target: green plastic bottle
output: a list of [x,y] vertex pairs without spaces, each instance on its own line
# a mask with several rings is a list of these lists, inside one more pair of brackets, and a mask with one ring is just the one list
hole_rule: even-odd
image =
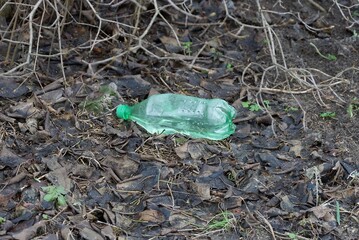
[[124,105],[119,105],[116,110],[117,117],[126,120],[132,120],[152,134],[169,134],[180,133],[195,138],[205,138],[215,140],[220,140],[228,137],[236,130],[232,120],[236,115],[236,110],[225,101],[221,99],[206,99],[176,94],[158,94],[151,96],[147,99],[139,103],[132,106]]

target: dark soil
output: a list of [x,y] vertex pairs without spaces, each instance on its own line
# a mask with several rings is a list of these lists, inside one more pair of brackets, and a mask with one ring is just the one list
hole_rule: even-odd
[[[0,239],[326,239],[358,239],[359,233],[359,68],[359,5],[355,0],[339,1],[304,0],[300,1],[218,1],[64,1],[0,1],[0,235]],[[151,135],[134,123],[117,119],[111,112],[120,103],[134,104],[153,94],[170,92],[205,98],[222,98],[237,108],[236,133],[221,141],[193,139],[179,135]]]

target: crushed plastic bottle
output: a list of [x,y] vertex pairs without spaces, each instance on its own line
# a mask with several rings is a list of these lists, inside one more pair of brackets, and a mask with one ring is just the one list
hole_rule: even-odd
[[152,96],[141,102],[132,106],[124,105],[119,105],[116,110],[117,117],[126,120],[132,120],[152,134],[171,134],[178,133],[189,136],[193,138],[205,138],[215,140],[221,140],[231,135],[235,130],[235,126],[232,121],[236,115],[236,110],[225,101],[221,99],[205,99],[177,94],[158,94]]

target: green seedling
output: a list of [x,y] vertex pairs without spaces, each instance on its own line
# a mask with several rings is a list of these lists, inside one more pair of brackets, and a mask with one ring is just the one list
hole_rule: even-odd
[[226,172],[227,179],[231,181],[231,182],[235,182],[236,179],[235,178],[234,174],[232,172],[228,172],[227,174]]
[[185,53],[190,55],[192,53],[192,49],[191,48],[193,43],[189,41],[185,42],[182,43],[183,50],[184,48]]
[[261,108],[257,103],[246,102],[242,102],[242,106],[249,109],[249,111],[253,112],[257,112],[262,109]]
[[322,117],[324,119],[331,119],[335,117],[336,115],[336,113],[334,112],[322,112],[321,114],[320,112],[320,117]]
[[107,85],[101,87],[99,91],[100,92],[100,96],[94,99],[90,100],[84,100],[86,101],[80,103],[79,106],[80,108],[85,109],[90,112],[97,114],[104,112],[105,109],[108,109],[113,99],[117,97],[117,93],[116,90]]
[[353,17],[359,17],[359,11],[358,10],[354,10],[352,14]]
[[350,118],[353,118],[355,114],[354,113],[358,111],[359,111],[359,102],[357,98],[354,98],[349,105],[347,109],[348,114]]
[[42,219],[44,220],[48,220],[49,218],[50,217],[46,214],[42,214]]
[[249,109],[251,111],[257,111],[261,110],[261,107],[256,103],[252,103],[248,101],[244,101],[246,102],[242,102],[242,106],[245,108]]
[[46,194],[44,197],[44,200],[50,202],[54,202],[59,206],[65,206],[66,204],[66,200],[64,195],[66,194],[64,187],[60,186],[48,186],[46,187],[42,187],[42,190],[47,193]]
[[226,69],[229,71],[233,71],[234,68],[232,64],[228,63],[227,65],[226,63]]
[[[253,112],[256,112],[262,109],[260,105],[256,103],[253,103],[249,101],[246,101],[242,102],[242,104],[243,107],[248,109]],[[263,103],[264,104],[266,108],[269,108],[270,107],[269,104],[270,103],[269,100],[264,100]]]
[[332,54],[328,54],[326,55],[322,54],[316,46],[312,43],[309,44],[314,47],[318,55],[321,56],[321,57],[326,59],[330,61],[336,61],[337,59],[337,57],[336,56]]
[[287,233],[288,237],[292,240],[298,240],[297,234],[293,233]]
[[285,109],[285,112],[294,112],[299,110],[299,108],[291,106],[287,106]]
[[268,100],[263,100],[263,103],[267,109],[268,107],[269,109],[270,105],[269,107],[270,101]]
[[340,225],[341,221],[340,212],[340,206],[338,201],[336,201],[336,220],[338,225]]
[[181,145],[187,142],[189,140],[187,138],[183,137],[175,137],[174,140],[177,145]]
[[0,217],[0,224],[2,224],[6,222],[6,219],[2,217]]
[[268,45],[269,41],[268,39],[264,39],[263,41],[263,45]]
[[358,38],[359,38],[359,34],[355,31],[357,30],[353,30],[353,36],[351,37]]
[[227,211],[223,211],[212,218],[208,224],[206,230],[208,231],[219,230],[223,229],[224,230],[228,230],[232,228],[234,223],[236,220],[234,216],[231,212]]

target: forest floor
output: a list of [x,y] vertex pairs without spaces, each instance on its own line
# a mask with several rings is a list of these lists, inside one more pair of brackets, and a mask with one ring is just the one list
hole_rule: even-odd
[[[243,1],[221,0],[196,1],[147,0],[99,1],[12,0],[0,2],[0,239],[250,239],[359,239],[359,3],[354,0]],[[235,133],[223,141],[195,139],[179,135],[151,135],[134,123],[117,119],[113,114],[114,107],[122,103],[135,104],[156,93],[175,93],[199,97],[224,99],[238,110]]]

